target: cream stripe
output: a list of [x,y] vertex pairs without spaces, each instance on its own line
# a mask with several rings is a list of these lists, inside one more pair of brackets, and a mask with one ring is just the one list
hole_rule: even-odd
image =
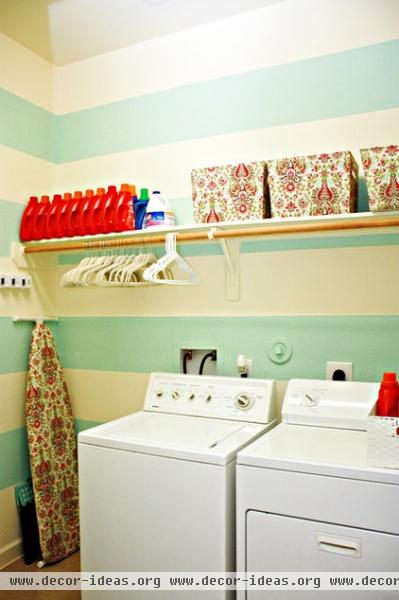
[[98,421],[108,421],[141,409],[143,405],[148,378],[148,374],[140,373],[110,372],[70,369],[64,369],[65,376],[72,404],[74,418]]
[[55,113],[60,114],[80,110],[135,96],[146,94],[206,80],[323,55],[387,41],[399,37],[399,3],[395,0],[332,0],[322,2],[318,0],[289,0],[206,25],[156,39],[55,69]]
[[45,60],[0,32],[0,87],[47,110],[52,110],[53,86],[53,68],[51,64]]
[[352,150],[360,164],[359,148],[394,143],[399,137],[399,108],[332,119],[280,126],[157,146],[62,164],[56,167],[56,187],[61,190],[65,189],[92,187],[112,182],[131,181],[138,185],[162,190],[170,198],[191,196],[191,185],[190,174],[192,167],[207,166],[277,157],[337,150]]
[[26,373],[13,373],[0,375],[0,387],[1,391],[0,400],[0,433],[10,430],[16,429],[25,426],[25,393]]
[[0,491],[0,512],[1,516],[0,539],[0,568],[19,557],[22,552],[20,534],[19,519],[15,501],[14,485]]
[[201,277],[201,285],[176,288],[172,286],[147,287],[143,289],[58,289],[57,305],[60,314],[82,316],[259,316],[280,315],[292,316],[343,315],[388,315],[397,314],[399,309],[399,298],[397,292],[397,276],[399,260],[399,246],[382,246],[376,247],[344,248],[309,250],[293,250],[282,252],[250,253],[241,255],[241,299],[235,303],[226,301],[224,285],[225,271],[223,256],[190,257],[188,261]]
[[41,315],[51,315],[55,314],[53,303],[59,283],[56,273],[51,271],[40,271],[40,259],[34,261],[39,268],[28,271],[18,269],[10,258],[4,257],[0,257],[0,271],[5,274],[30,273],[32,277],[32,287],[24,290],[16,289],[2,289],[0,295],[0,316],[4,317],[16,315],[24,316]]
[[0,144],[0,199],[18,203],[25,204],[30,195],[50,194],[53,190],[53,180],[55,165],[46,161],[18,151]]

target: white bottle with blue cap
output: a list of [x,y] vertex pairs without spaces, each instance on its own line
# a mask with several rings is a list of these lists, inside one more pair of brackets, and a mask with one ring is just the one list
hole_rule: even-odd
[[168,201],[161,195],[160,191],[153,191],[147,206],[143,228],[162,227],[167,228],[175,225],[176,221],[175,214]]

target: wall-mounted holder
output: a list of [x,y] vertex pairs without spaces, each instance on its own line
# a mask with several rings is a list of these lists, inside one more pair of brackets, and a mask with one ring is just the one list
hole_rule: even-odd
[[32,284],[32,279],[30,275],[12,274],[0,274],[0,288],[2,289],[6,288],[9,289],[26,289],[31,288]]
[[36,324],[41,324],[45,322],[58,322],[58,317],[48,316],[36,316],[28,317],[18,316],[14,316],[13,315],[12,320],[14,323],[19,322],[33,322]]

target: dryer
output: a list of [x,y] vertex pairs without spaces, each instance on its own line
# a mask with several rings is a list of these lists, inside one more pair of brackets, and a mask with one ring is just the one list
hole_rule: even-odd
[[[290,380],[283,403],[282,423],[238,453],[237,461],[237,570],[245,572],[324,572],[399,571],[399,521],[397,514],[399,503],[399,471],[372,467],[367,464],[366,420],[378,396],[378,384],[370,383],[308,380]],[[374,600],[397,598],[398,591],[358,591],[347,592],[318,591],[316,598]],[[292,591],[256,591],[248,585],[247,590],[236,593],[239,600],[277,599],[283,600],[292,598]],[[308,599],[312,594],[295,589],[294,598]]]
[[[157,572],[173,571],[230,572],[235,570],[235,465],[237,452],[275,424],[275,385],[273,380],[247,379],[153,373],[150,378],[145,399],[144,410],[80,433],[78,440],[80,491],[82,571]],[[135,591],[130,593],[133,598],[156,599],[176,598],[176,591]],[[224,591],[195,591],[195,597],[223,600],[234,595]],[[95,600],[118,597],[118,592],[96,592]],[[178,591],[178,599],[193,598],[193,591]],[[83,592],[83,598],[90,596],[91,592]],[[130,594],[123,592],[124,598]]]

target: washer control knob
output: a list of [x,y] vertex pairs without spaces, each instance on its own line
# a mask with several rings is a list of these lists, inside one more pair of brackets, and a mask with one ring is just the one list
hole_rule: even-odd
[[310,392],[306,393],[305,392],[303,399],[305,407],[306,406],[310,407],[315,406],[319,403],[320,399],[319,394],[313,391]]
[[250,395],[245,393],[241,393],[236,397],[235,402],[235,407],[241,410],[247,410],[250,406],[252,402],[252,399]]
[[195,394],[193,393],[192,392],[189,396],[189,400],[194,400],[195,398]]
[[159,398],[163,396],[163,392],[164,391],[158,390],[154,393],[157,395],[155,396]]
[[179,393],[177,390],[172,391],[172,395],[171,393],[173,399],[176,400],[178,399],[180,394]]
[[207,403],[211,401],[212,400],[212,396],[210,394],[206,397],[206,401]]

